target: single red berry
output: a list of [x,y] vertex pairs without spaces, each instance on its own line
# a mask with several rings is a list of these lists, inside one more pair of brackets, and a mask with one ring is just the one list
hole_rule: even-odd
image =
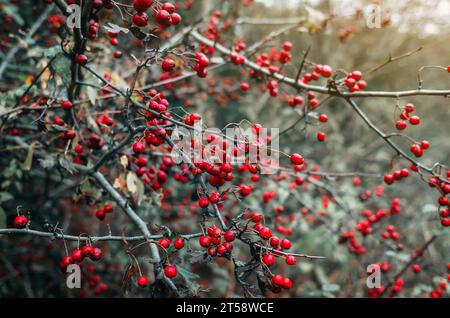
[[210,202],[208,198],[204,197],[202,197],[198,202],[198,203],[201,208],[205,208],[209,206]]
[[299,154],[298,153],[294,153],[290,155],[290,159],[291,163],[293,163],[295,165],[300,165],[304,162],[304,158]]
[[209,247],[211,244],[211,237],[209,236],[200,236],[199,239],[199,244],[203,247]]
[[82,254],[83,252],[84,257],[90,257],[90,255],[94,252],[94,248],[93,247],[89,245],[85,245],[82,249]]
[[291,248],[291,244],[290,240],[286,239],[282,239],[280,243],[280,246],[281,248],[286,250]]
[[79,154],[83,152],[84,147],[80,144],[78,144],[74,147],[74,151]]
[[411,116],[409,119],[410,124],[413,125],[418,125],[420,122],[420,117],[418,116]]
[[135,10],[139,12],[143,12],[147,10],[151,6],[152,2],[152,0],[133,0],[133,6]]
[[319,121],[325,123],[329,120],[328,119],[327,115],[323,114],[320,114],[319,117]]
[[183,238],[176,238],[173,243],[174,247],[177,249],[181,249],[185,246],[185,242]]
[[145,144],[142,142],[138,141],[133,144],[133,149],[134,153],[141,153],[145,151]]
[[161,238],[159,241],[159,243],[162,247],[166,249],[169,248],[169,247],[171,243],[170,239],[166,238]]
[[162,62],[161,67],[164,72],[172,72],[174,70],[175,66],[175,62],[170,58],[165,58]]
[[71,256],[75,262],[82,262],[84,258],[84,256],[82,250],[81,250],[77,248],[72,251]]
[[96,247],[94,247],[92,252],[90,256],[90,259],[94,261],[97,261],[101,259],[103,255],[103,253],[101,249]]
[[262,261],[263,261],[265,265],[270,266],[274,264],[275,263],[275,259],[273,255],[271,254],[265,254],[262,259]]
[[75,60],[77,64],[82,65],[86,65],[88,61],[87,56],[83,54],[78,54],[75,56]]
[[283,286],[284,278],[284,277],[279,274],[277,274],[273,276],[272,279],[273,284],[274,284],[278,286]]
[[413,264],[412,267],[412,271],[415,273],[417,273],[421,271],[421,266],[417,264]]
[[263,238],[265,239],[269,239],[272,235],[272,233],[270,229],[271,228],[266,227],[262,227],[259,231],[259,235]]
[[283,288],[288,289],[290,289],[292,286],[292,281],[290,279],[286,277],[286,278],[283,279]]
[[224,233],[224,237],[225,241],[230,242],[234,241],[235,240],[235,236],[236,236],[234,231],[233,230],[229,230]]
[[288,255],[285,260],[286,264],[291,265],[295,265],[296,263],[296,258],[294,256],[290,255]]
[[177,269],[176,266],[172,265],[169,265],[164,268],[164,273],[168,278],[172,278],[176,277],[177,273]]
[[61,107],[62,109],[67,110],[71,109],[73,107],[73,103],[70,101],[64,101],[62,102],[61,103]]
[[149,279],[145,276],[139,276],[137,280],[138,286],[142,288],[147,287],[149,283]]
[[420,148],[423,149],[428,149],[430,145],[430,143],[428,141],[424,140],[420,142]]
[[170,15],[171,19],[171,24],[174,25],[178,25],[181,21],[182,20],[181,16],[177,13],[173,13]]
[[106,215],[103,209],[98,209],[96,212],[96,217],[101,221],[103,221],[105,219]]
[[399,130],[404,130],[407,126],[407,124],[405,120],[398,120],[396,124],[396,128]]
[[122,52],[120,51],[115,51],[114,54],[113,54],[116,59],[118,59],[122,57]]
[[135,25],[141,27],[143,27],[147,25],[148,21],[148,17],[146,13],[144,12],[140,13],[137,13],[132,16],[132,20]]
[[223,254],[227,253],[228,250],[227,249],[225,245],[223,244],[222,244],[218,246],[216,250],[219,255],[223,255]]
[[22,215],[21,215],[14,217],[13,224],[15,228],[20,229],[25,228],[28,223],[28,218]]
[[415,106],[413,104],[409,103],[405,105],[405,111],[408,113],[414,112],[415,108]]
[[158,23],[162,25],[169,26],[171,25],[171,16],[169,12],[163,9],[156,14],[155,18]]
[[325,140],[327,136],[326,133],[322,132],[318,132],[317,135],[318,142],[319,141],[321,142]]
[[393,183],[394,183],[395,180],[393,175],[389,174],[387,175],[385,175],[384,178],[384,182],[389,185]]

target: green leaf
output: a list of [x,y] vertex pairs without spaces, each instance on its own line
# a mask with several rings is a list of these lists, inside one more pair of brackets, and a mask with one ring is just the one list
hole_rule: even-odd
[[181,267],[178,267],[178,271],[183,278],[189,283],[192,283],[193,280],[200,278],[200,276],[185,269]]
[[0,203],[2,203],[10,200],[14,198],[10,193],[6,192],[0,192]]

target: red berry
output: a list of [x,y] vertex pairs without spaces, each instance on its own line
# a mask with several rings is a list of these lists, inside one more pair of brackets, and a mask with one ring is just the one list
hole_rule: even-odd
[[318,132],[317,135],[318,142],[319,141],[321,142],[325,140],[327,136],[326,133],[322,132]]
[[82,249],[82,254],[83,252],[84,257],[90,257],[90,255],[94,252],[94,248],[93,247],[89,245],[85,245]]
[[166,249],[169,248],[169,247],[171,243],[170,239],[166,238],[161,238],[159,241],[159,243],[162,247]]
[[399,130],[404,130],[407,126],[407,124],[405,120],[398,120],[396,124],[396,128]]
[[283,249],[287,249],[286,250],[291,248],[291,244],[290,240],[286,239],[282,239],[280,243],[280,247]]
[[211,237],[207,236],[200,236],[199,239],[199,244],[203,247],[209,247],[211,244]]
[[81,144],[77,144],[74,148],[74,150],[75,152],[80,154],[81,153],[83,152],[83,146]]
[[176,249],[181,249],[185,246],[185,242],[183,238],[177,238],[175,239],[173,244]]
[[22,215],[21,215],[14,217],[13,224],[15,228],[20,229],[25,228],[28,223],[28,218]]
[[418,125],[420,122],[420,117],[418,116],[411,116],[409,119],[410,124],[413,125]]
[[417,264],[413,264],[415,265],[412,265],[412,271],[415,273],[417,273],[421,271],[421,266]]
[[296,263],[296,258],[294,256],[290,255],[288,255],[285,260],[286,264],[291,265],[295,265]]
[[202,197],[198,202],[198,203],[201,208],[205,208],[209,206],[210,202],[208,198],[204,197]]
[[168,26],[171,25],[171,16],[169,12],[163,9],[157,13],[155,17],[157,22],[162,25]]
[[142,288],[147,287],[149,283],[149,279],[145,276],[139,276],[137,280],[138,286]]
[[97,248],[93,248],[93,250],[90,256],[91,260],[96,261],[100,260],[103,255],[102,251],[100,250],[102,249],[95,247]]
[[327,115],[323,114],[320,114],[319,117],[319,121],[324,123],[328,121],[328,119]]
[[61,108],[67,110],[71,109],[73,107],[73,103],[70,101],[65,101],[61,102]]
[[84,258],[84,256],[82,250],[81,250],[77,248],[72,251],[71,256],[75,262],[82,262]]
[[290,159],[291,163],[293,163],[295,165],[301,165],[304,161],[303,157],[301,155],[297,153],[293,153],[292,155],[291,153]]
[[392,184],[395,180],[393,175],[389,174],[387,175],[385,175],[384,178],[384,182],[389,185]]
[[229,230],[224,233],[224,237],[225,241],[230,242],[234,241],[235,239],[235,232],[233,230]]
[[228,251],[224,244],[222,244],[218,246],[216,251],[218,251],[216,252],[220,255],[226,254],[225,253]]
[[80,65],[86,65],[88,61],[87,56],[83,54],[77,54],[75,57],[75,61]]
[[271,254],[265,254],[262,259],[262,261],[263,261],[265,265],[270,266],[274,264],[275,263],[275,259],[273,255]]
[[283,281],[283,288],[288,289],[290,289],[292,286],[292,281],[288,278],[284,278]]
[[175,66],[175,62],[170,58],[165,58],[162,62],[161,67],[164,72],[172,72],[174,70]]
[[262,227],[259,231],[259,235],[263,238],[265,239],[269,239],[272,235],[272,233],[270,229],[271,228],[266,227]]
[[135,25],[141,27],[143,27],[147,25],[148,21],[148,17],[146,13],[144,12],[140,13],[137,13],[132,16],[132,20]]
[[103,221],[104,220],[106,215],[103,209],[100,209],[96,211],[96,217],[101,221]]
[[177,270],[176,266],[172,265],[169,265],[164,268],[164,274],[169,278],[174,278],[177,274]]
[[178,13],[173,13],[170,15],[171,19],[171,24],[174,25],[178,25],[181,21],[182,18],[181,17]]
[[133,144],[133,149],[134,153],[141,153],[145,151],[145,144],[142,142],[138,141]]
[[135,10],[139,12],[143,12],[147,10],[151,6],[152,2],[152,0],[133,0],[133,6]]
[[414,111],[415,110],[415,106],[413,104],[409,103],[405,105],[405,111],[408,113],[410,113]]
[[273,284],[277,285],[278,286],[283,286],[284,278],[284,277],[279,274],[277,274],[273,276],[272,280]]

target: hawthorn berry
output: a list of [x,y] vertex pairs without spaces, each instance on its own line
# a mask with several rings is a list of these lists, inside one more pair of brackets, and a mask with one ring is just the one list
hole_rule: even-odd
[[268,239],[272,236],[272,232],[271,232],[270,228],[266,227],[262,227],[259,231],[259,236],[260,234],[261,238]]
[[164,268],[164,272],[165,276],[169,278],[173,278],[177,276],[177,270],[176,266],[172,265],[169,265]]
[[173,243],[174,247],[177,249],[181,249],[185,246],[185,242],[183,238],[176,238]]
[[150,8],[151,4],[152,4],[153,0],[133,0],[133,6],[135,10],[139,12],[143,12]]
[[139,141],[138,141],[134,143],[132,148],[133,148],[134,153],[141,153],[145,151],[145,144],[143,142]]
[[209,247],[211,244],[211,237],[209,236],[200,236],[199,239],[199,244],[203,247]]
[[234,231],[233,230],[229,230],[224,233],[224,237],[225,241],[230,242],[234,241],[236,236]]
[[296,258],[294,256],[290,255],[288,255],[285,260],[286,264],[291,265],[295,265],[296,263]]
[[61,107],[62,109],[67,110],[71,109],[73,107],[73,103],[70,101],[64,101],[62,102],[61,103]]
[[159,243],[162,247],[166,249],[169,248],[169,247],[171,243],[170,239],[166,238],[161,238],[159,241]]
[[28,218],[22,215],[19,215],[14,218],[13,223],[14,227],[18,229],[22,229],[25,228],[29,221]]
[[137,282],[138,286],[142,288],[147,287],[149,283],[149,279],[145,276],[142,276],[142,275],[138,277]]
[[162,62],[161,67],[164,72],[172,72],[174,70],[175,66],[175,62],[170,58],[165,58]]
[[75,56],[75,60],[77,64],[82,65],[86,65],[88,61],[87,56],[83,54],[78,54]]
[[86,257],[90,257],[93,252],[94,252],[94,248],[93,247],[89,245],[85,245],[82,249],[83,256]]
[[81,250],[77,248],[72,251],[71,256],[75,262],[82,262],[84,258],[84,254],[83,254],[82,250]]
[[210,202],[208,198],[207,197],[203,197],[199,199],[198,204],[201,208],[207,208],[209,206]]
[[146,13],[144,12],[140,13],[137,13],[132,16],[132,20],[135,25],[139,27],[143,27],[147,25],[148,21],[148,17]]
[[272,279],[273,284],[281,287],[282,286],[283,286],[284,281],[284,277],[279,274],[277,274],[273,276]]
[[304,160],[304,159],[301,155],[297,153],[294,153],[290,155],[290,159],[291,163],[293,163],[295,165],[299,165],[303,164]]
[[291,248],[291,244],[290,240],[286,239],[282,239],[280,243],[280,246],[281,248],[286,250]]
[[274,264],[275,263],[275,259],[273,255],[271,254],[265,254],[262,259],[262,261],[263,261],[265,265],[270,266]]
[[321,142],[325,140],[327,136],[326,133],[322,132],[318,132],[317,135],[317,140]]

